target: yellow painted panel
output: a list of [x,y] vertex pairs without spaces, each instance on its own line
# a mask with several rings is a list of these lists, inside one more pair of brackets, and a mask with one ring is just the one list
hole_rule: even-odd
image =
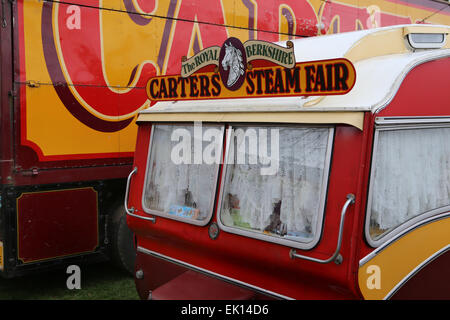
[[[417,267],[440,250],[450,244],[450,216],[421,226],[408,233],[396,240],[359,268],[358,275],[359,286],[364,298],[372,300],[379,299],[383,299]],[[376,281],[379,276],[379,288],[375,287]],[[379,274],[374,271],[378,268]]]
[[63,155],[69,155],[77,152],[82,153],[104,153],[119,152],[118,147],[120,132],[110,133],[101,132],[91,129],[80,122],[71,115],[60,101],[52,85],[41,85],[36,88],[27,88],[27,113],[26,117],[27,129],[26,138],[39,146],[44,156]]

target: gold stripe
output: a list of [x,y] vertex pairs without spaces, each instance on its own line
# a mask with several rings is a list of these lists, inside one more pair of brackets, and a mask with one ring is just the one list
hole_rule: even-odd
[[224,113],[216,112],[212,113],[208,112],[201,113],[193,112],[187,112],[183,113],[140,113],[137,120],[139,122],[190,122],[194,121],[211,122],[247,122],[254,123],[258,122],[265,123],[298,123],[329,124],[341,123],[351,125],[363,131],[364,112],[222,112]]
[[[366,59],[378,56],[411,52],[410,51],[406,44],[405,36],[410,33],[442,33],[447,34],[450,32],[450,28],[440,27],[430,27],[410,26],[408,27],[391,29],[369,34],[358,41],[348,50],[344,57],[348,59],[353,63]],[[447,41],[443,48],[450,48],[450,41]]]
[[369,34],[358,41],[348,50],[344,57],[348,59],[353,63],[363,60],[378,56],[410,52],[403,39],[403,28],[395,28],[397,29],[385,30]]
[[4,258],[3,249],[3,243],[4,242],[0,241],[0,270],[3,270],[4,268],[4,260],[3,256]]
[[[358,275],[359,288],[365,299],[375,300],[376,299],[385,299],[395,287],[403,282],[406,277],[416,268],[450,243],[450,216],[424,225],[417,228],[406,234],[382,250],[375,256],[359,268]],[[380,287],[370,289],[374,274],[372,270],[373,266],[379,267]]]

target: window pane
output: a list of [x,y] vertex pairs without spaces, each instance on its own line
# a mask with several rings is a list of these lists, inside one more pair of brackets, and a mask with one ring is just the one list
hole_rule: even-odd
[[221,221],[225,226],[238,228],[248,235],[257,234],[267,236],[267,240],[276,242],[280,239],[308,242],[312,240],[318,231],[323,213],[324,198],[327,177],[325,172],[329,156],[329,139],[332,129],[328,128],[248,127],[234,129],[231,140],[231,147],[228,153],[224,189],[222,199]]
[[194,126],[154,125],[151,146],[150,159],[147,170],[146,185],[144,196],[144,207],[148,210],[155,211],[172,218],[185,218],[201,222],[210,216],[215,195],[219,162],[213,161],[206,155],[216,155],[220,158],[223,135],[222,127],[204,126],[205,137],[200,126],[200,134],[194,132]]
[[426,129],[417,129],[380,131],[378,138],[375,163],[373,167],[373,183],[371,193],[371,208],[369,233],[372,239],[376,240],[389,231],[413,218],[430,211],[450,205],[450,128],[428,128]]
[[413,42],[418,43],[443,43],[445,38],[444,34],[410,34],[410,37]]

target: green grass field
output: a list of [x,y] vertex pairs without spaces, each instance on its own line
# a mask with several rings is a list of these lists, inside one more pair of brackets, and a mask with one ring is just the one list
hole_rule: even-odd
[[92,265],[80,266],[81,270],[81,289],[75,289],[69,290],[66,285],[67,278],[71,275],[66,274],[66,269],[32,275],[11,279],[4,279],[0,278],[0,300],[135,300],[139,299],[132,276],[111,265],[111,263],[106,262]]

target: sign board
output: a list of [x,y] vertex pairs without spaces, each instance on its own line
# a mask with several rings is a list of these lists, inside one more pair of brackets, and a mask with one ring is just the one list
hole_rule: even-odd
[[[356,80],[356,72],[351,62],[344,58],[295,63],[293,44],[289,40],[286,48],[268,42],[255,40],[247,41],[243,44],[237,38],[228,38],[221,47],[215,46],[204,49],[189,59],[183,58],[180,75],[170,75],[154,77],[147,82],[146,89],[148,97],[153,101],[212,99],[255,97],[304,96],[334,95],[345,94],[351,90]],[[267,60],[271,66],[253,67],[251,62],[255,60]],[[214,71],[201,73],[201,69],[214,64]]]

